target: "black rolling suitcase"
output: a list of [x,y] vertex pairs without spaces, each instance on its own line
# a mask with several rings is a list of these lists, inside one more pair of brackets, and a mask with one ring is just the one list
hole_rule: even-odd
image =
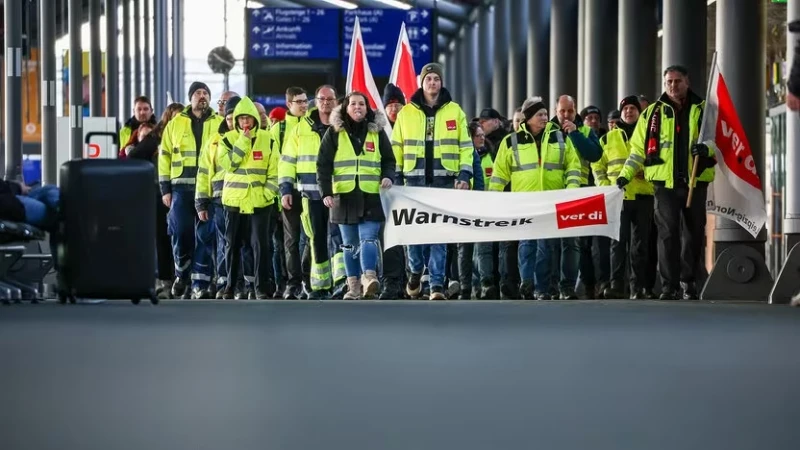
[[155,304],[159,303],[154,290],[156,267],[155,243],[156,207],[153,200],[156,195],[155,168],[150,162],[141,160],[86,159],[67,162],[61,166],[59,185],[61,192],[61,205],[58,252],[58,280],[59,301],[74,303],[76,298],[129,299],[137,305],[143,297]]

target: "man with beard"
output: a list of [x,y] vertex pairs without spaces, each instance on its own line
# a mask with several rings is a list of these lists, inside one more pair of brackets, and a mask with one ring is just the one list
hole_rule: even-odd
[[121,158],[125,153],[125,149],[131,142],[131,137],[141,124],[148,123],[155,126],[157,122],[154,113],[150,99],[145,96],[139,96],[134,101],[133,116],[129,118],[119,132],[119,147]]
[[[653,298],[649,279],[655,275],[648,272],[648,260],[649,242],[653,211],[653,185],[645,180],[641,170],[630,183],[624,187],[624,201],[621,216],[620,239],[611,241],[611,266],[610,287],[606,288],[602,296],[607,299],[618,299],[623,297],[626,262],[629,254],[631,271],[630,286],[630,299]],[[630,154],[630,139],[633,135],[640,113],[640,106],[636,96],[627,96],[620,103],[621,117],[616,126],[599,140],[604,152],[600,161],[591,164],[598,186],[615,186],[617,178]]]
[[[322,138],[330,126],[330,115],[336,103],[336,94],[333,86],[323,85],[316,90],[315,98],[317,107],[297,123],[286,137],[278,169],[281,203],[286,214],[298,208],[302,210],[301,221],[310,242],[306,247],[311,259],[309,300],[327,299],[333,286],[332,267],[328,249],[329,209],[323,204],[317,180],[317,159]],[[343,267],[342,252],[337,252],[333,266],[339,264]],[[294,190],[301,194],[301,204],[295,204]]]
[[210,283],[214,271],[210,258],[194,260],[195,248],[195,228],[199,222],[195,208],[195,191],[198,168],[198,155],[213,135],[217,133],[223,119],[209,107],[210,90],[206,84],[201,82],[193,82],[189,89],[190,105],[168,123],[163,133],[158,162],[158,175],[162,201],[170,210],[168,216],[168,227],[172,242],[175,265],[175,279],[172,289],[173,298],[182,298],[188,289],[190,270],[194,289],[193,296],[207,296],[208,292],[203,290],[200,282]]

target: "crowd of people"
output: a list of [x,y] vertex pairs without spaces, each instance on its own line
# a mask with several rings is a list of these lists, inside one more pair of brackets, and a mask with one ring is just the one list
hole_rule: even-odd
[[[384,111],[373,110],[365,93],[350,92],[341,97],[331,85],[318,86],[312,94],[299,86],[286,88],[286,107],[271,110],[236,92],[222,92],[214,111],[209,87],[200,81],[190,84],[188,105],[170,104],[157,123],[149,99],[137,97],[133,114],[120,133],[120,157],[149,159],[157,166],[159,192],[158,239],[158,287],[161,297],[235,299],[326,299],[330,298],[527,299],[629,298],[696,299],[705,270],[703,265],[706,190],[714,175],[714,150],[697,142],[704,102],[691,90],[688,71],[679,65],[664,70],[665,92],[652,104],[641,95],[625,96],[603,125],[601,109],[590,105],[577,114],[575,98],[566,94],[556,99],[554,115],[541,97],[529,97],[514,113],[511,121],[491,107],[470,119],[443,85],[443,66],[431,62],[419,74],[420,88],[409,99],[391,83],[384,88]],[[379,192],[396,184],[432,188],[524,192],[616,185],[625,191],[620,240],[601,237],[545,239],[516,242],[441,244],[382,248],[383,211]],[[701,162],[690,208],[685,207],[694,157]]]

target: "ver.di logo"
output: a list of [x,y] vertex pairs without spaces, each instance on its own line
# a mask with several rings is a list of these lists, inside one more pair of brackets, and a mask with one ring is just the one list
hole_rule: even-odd
[[579,227],[595,225],[603,225],[608,224],[605,198],[605,194],[599,194],[594,196],[556,204],[557,225],[559,229]]

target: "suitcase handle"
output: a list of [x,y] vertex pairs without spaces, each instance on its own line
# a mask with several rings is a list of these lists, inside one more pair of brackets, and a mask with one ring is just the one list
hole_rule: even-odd
[[119,146],[117,143],[118,138],[117,133],[104,131],[93,131],[86,134],[84,141],[85,145],[90,145],[92,137],[97,137],[99,136],[112,138],[113,146],[115,149],[115,157],[118,157],[119,150]]

